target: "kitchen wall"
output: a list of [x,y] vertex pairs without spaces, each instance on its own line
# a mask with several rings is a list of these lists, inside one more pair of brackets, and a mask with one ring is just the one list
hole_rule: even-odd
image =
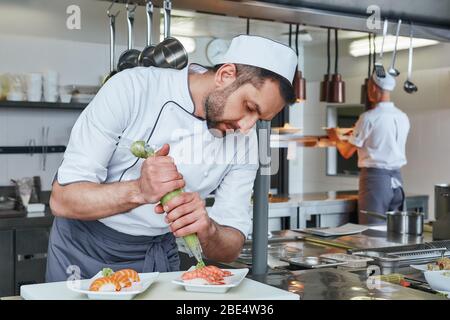
[[[1,1],[0,6],[0,74],[5,73],[17,74],[31,72],[42,72],[46,70],[58,70],[60,77],[60,84],[99,85],[103,76],[109,71],[109,43],[108,20],[105,13],[107,2],[93,1]],[[59,110],[3,108],[0,111],[0,145],[26,145],[33,137],[38,145],[42,144],[42,126],[49,126],[49,145],[67,145],[71,129],[81,111],[71,110]],[[41,175],[43,190],[49,190],[55,173],[62,159],[62,154],[48,154],[45,172],[42,166],[42,155],[0,155],[0,185],[10,185],[10,179],[36,175]],[[67,16],[65,9],[70,4],[79,4],[82,9],[82,30],[67,30],[65,23]],[[118,44],[116,48],[117,58],[126,47],[125,20],[124,10],[121,5],[121,16],[117,20],[117,36]],[[144,11],[141,7],[136,16],[136,44],[139,49],[145,42],[145,18]],[[200,63],[208,63],[203,53],[210,39],[206,38],[196,38],[197,50],[191,54],[190,60]]]
[[[2,0],[0,4],[0,73],[16,73],[39,72],[47,70],[58,70],[60,77],[60,84],[99,85],[103,76],[109,72],[109,26],[106,14],[107,2],[87,0],[44,0],[24,1]],[[38,145],[42,143],[41,131],[43,126],[50,126],[49,144],[67,144],[72,127],[81,111],[65,110],[35,110],[12,108],[1,108],[0,113],[0,145],[26,145],[33,137]],[[0,155],[0,185],[10,185],[10,179],[36,175],[41,175],[43,190],[49,190],[55,173],[62,159],[62,154],[48,154],[47,159],[47,169],[42,171],[42,155]],[[121,52],[126,48],[126,14],[124,5],[116,7],[121,11],[116,21],[116,61]],[[66,7],[74,3],[81,7],[81,30],[70,30],[66,28]],[[141,50],[145,42],[145,10],[141,7],[136,11],[135,30],[135,45]],[[205,52],[211,37],[196,37],[196,50],[190,54],[189,61],[209,65]],[[290,169],[295,179],[291,181],[291,191],[301,192],[302,163],[299,159],[290,163]],[[300,126],[302,109],[297,105],[291,108],[293,124]],[[255,34],[263,33],[263,27],[251,25],[251,31]],[[229,24],[236,24],[235,17]],[[276,24],[273,28],[280,28]]]
[[[403,92],[403,84],[406,78],[407,62],[407,50],[400,51],[397,60],[397,65],[401,73],[397,81],[397,87],[392,96],[393,102],[409,116],[411,124],[411,129],[407,144],[407,155],[408,163],[402,170],[406,191],[410,193],[429,195],[430,217],[434,218],[434,184],[450,182],[450,170],[447,162],[450,157],[450,146],[448,139],[450,132],[450,43],[442,43],[434,46],[414,49],[413,82],[420,88],[417,93],[411,95]],[[308,134],[324,134],[320,127],[326,126],[326,103],[319,102],[319,86],[326,69],[326,49],[325,45],[305,47],[305,73],[308,80],[307,87],[308,98],[304,110],[304,131]],[[304,174],[303,186],[305,192],[358,189],[358,178],[335,177],[326,176],[326,149],[305,149],[303,154],[304,168]],[[348,47],[349,41],[342,41],[339,50],[342,56],[339,65],[339,72],[343,74],[346,85],[347,104],[359,104],[360,96],[360,87],[367,74],[367,56],[357,58],[351,57],[348,53]],[[385,53],[385,67],[390,63],[391,53]]]

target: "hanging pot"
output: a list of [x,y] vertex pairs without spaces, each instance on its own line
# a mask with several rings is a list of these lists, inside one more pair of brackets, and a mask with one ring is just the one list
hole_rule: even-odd
[[330,29],[328,29],[327,32],[327,74],[324,75],[324,78],[320,85],[320,101],[325,102],[327,101],[327,96],[331,79],[330,68]]
[[118,72],[115,69],[115,20],[119,13],[119,11],[115,14],[111,14],[110,11],[114,3],[113,1],[107,10],[107,14],[109,18],[110,32],[110,71],[108,75],[104,78],[103,83],[103,84],[107,81],[114,75]]
[[188,55],[185,49],[179,40],[170,36],[170,16],[171,12],[172,4],[170,0],[164,0],[164,35],[165,39],[155,47],[152,58],[155,64],[155,66],[163,68],[169,68],[182,69],[187,66],[188,62]]
[[144,66],[147,67],[155,65],[155,64],[152,58],[155,47],[155,46],[152,45],[152,35],[153,13],[153,5],[151,1],[147,1],[146,5],[147,23],[147,40],[146,47],[143,49],[138,58],[138,62],[140,66]]
[[329,84],[327,94],[327,102],[336,103],[345,103],[345,83],[342,79],[342,76],[338,72],[338,31],[339,30],[335,29],[335,73],[331,77],[331,81]]
[[134,20],[135,12],[137,5],[132,8],[126,3],[127,13],[128,39],[128,49],[122,53],[119,59],[117,70],[120,71],[138,66],[138,60],[140,52],[139,50],[133,49],[133,36]]

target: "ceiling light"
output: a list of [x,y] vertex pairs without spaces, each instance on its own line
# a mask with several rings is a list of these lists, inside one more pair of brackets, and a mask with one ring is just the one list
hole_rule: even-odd
[[[350,43],[349,50],[350,55],[357,57],[367,55],[369,54],[369,44],[368,39],[360,39]],[[424,39],[420,38],[413,38],[413,48],[422,47],[438,44],[439,42],[435,40]],[[389,35],[385,39],[383,51],[386,52],[390,52],[394,50],[395,44],[395,36]],[[399,37],[398,39],[397,50],[403,50],[409,48],[410,41],[408,37]],[[381,49],[382,37],[377,37],[375,41],[375,45],[377,49],[377,53]]]
[[[182,36],[172,36],[175,38],[179,40],[187,52],[187,53],[191,53],[195,51],[196,47],[196,42],[194,38]],[[160,36],[160,41],[162,41],[164,40],[164,36],[162,33]]]

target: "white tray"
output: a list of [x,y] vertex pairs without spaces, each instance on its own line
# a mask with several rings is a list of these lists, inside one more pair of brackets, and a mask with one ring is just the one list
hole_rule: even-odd
[[137,295],[147,290],[151,285],[159,276],[159,272],[149,273],[139,273],[140,281],[132,284],[132,286],[128,288],[122,288],[122,290],[117,292],[110,292],[90,291],[89,288],[91,283],[96,279],[102,276],[101,270],[100,272],[90,279],[86,280],[82,280],[78,282],[67,282],[67,287],[72,291],[83,294],[87,295],[89,299],[102,300],[130,300]]
[[[248,267],[242,269],[222,269],[226,271],[230,271],[233,275],[232,276],[224,277],[225,284],[221,285],[215,285],[200,283],[195,280],[189,281],[185,281],[181,279],[181,276],[171,282],[178,285],[184,286],[186,291],[195,292],[218,293],[223,293],[227,292],[230,288],[236,287],[242,282],[249,271]],[[193,270],[194,267],[191,267],[188,271]]]

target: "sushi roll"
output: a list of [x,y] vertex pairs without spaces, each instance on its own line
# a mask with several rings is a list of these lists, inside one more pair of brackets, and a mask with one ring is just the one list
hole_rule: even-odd
[[101,277],[92,282],[89,289],[91,291],[96,291],[109,292],[120,291],[122,287],[121,286],[119,282],[111,277]]

